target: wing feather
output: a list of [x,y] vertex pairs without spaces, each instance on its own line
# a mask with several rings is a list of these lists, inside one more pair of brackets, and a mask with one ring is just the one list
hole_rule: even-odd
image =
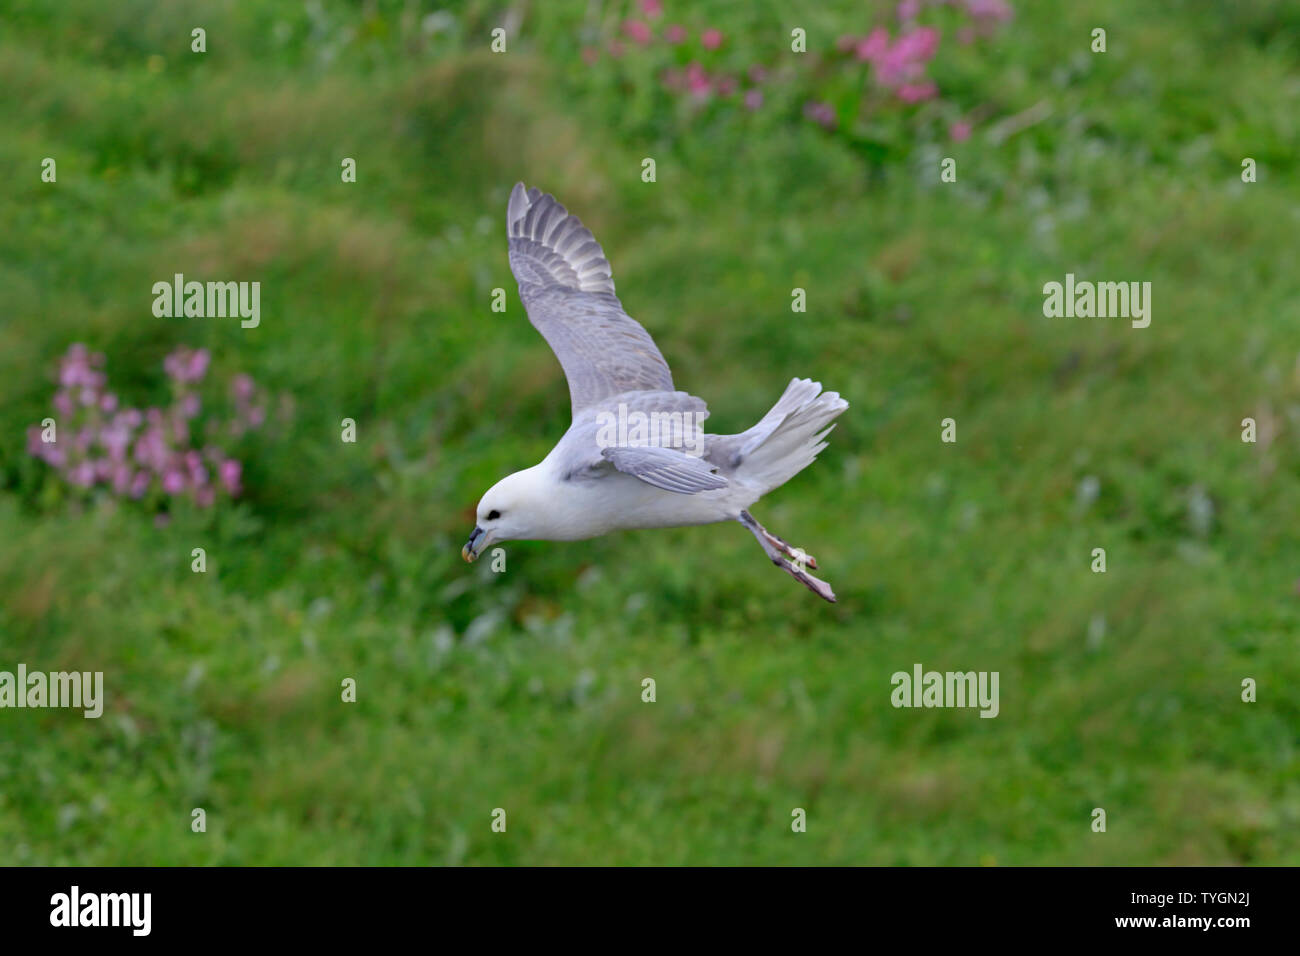
[[591,232],[553,197],[519,183],[514,187],[508,205],[509,259],[528,317],[556,354],[568,382],[574,414],[611,396],[630,391],[675,391],[669,367],[648,332],[626,313],[616,295],[609,262]]
[[617,470],[631,475],[653,486],[669,491],[688,495],[728,486],[728,479],[716,473],[718,468],[704,459],[674,449],[654,446],[635,447],[608,447],[601,450],[602,456],[611,462]]

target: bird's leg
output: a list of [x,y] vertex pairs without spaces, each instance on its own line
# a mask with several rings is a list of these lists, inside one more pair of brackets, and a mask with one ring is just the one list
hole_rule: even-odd
[[746,511],[742,510],[737,520],[751,532],[772,562],[828,602],[835,603],[836,598],[829,584],[807,573],[806,566],[817,567],[815,561],[798,549],[793,548],[781,539],[770,533]]
[[794,548],[782,539],[770,532],[755,521],[755,525],[766,540],[774,546],[797,566],[818,569],[816,558],[800,549]]

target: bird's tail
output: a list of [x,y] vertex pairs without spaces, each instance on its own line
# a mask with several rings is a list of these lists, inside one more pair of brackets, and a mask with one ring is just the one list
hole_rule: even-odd
[[773,408],[755,425],[740,436],[743,440],[737,455],[737,476],[761,488],[762,495],[784,484],[815,460],[818,453],[826,447],[825,438],[833,428],[833,420],[848,408],[848,403],[833,391],[823,391],[820,383],[805,379],[793,379]]

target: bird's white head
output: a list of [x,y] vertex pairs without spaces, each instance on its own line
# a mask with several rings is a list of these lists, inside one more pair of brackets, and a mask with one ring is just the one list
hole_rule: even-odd
[[491,544],[501,541],[544,538],[547,495],[543,488],[545,478],[538,466],[507,475],[484,494],[477,507],[476,525],[462,551],[465,561],[472,562]]

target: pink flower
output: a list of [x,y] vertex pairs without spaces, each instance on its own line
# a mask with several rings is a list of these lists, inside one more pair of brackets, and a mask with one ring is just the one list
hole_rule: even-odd
[[123,425],[113,424],[104,428],[99,435],[101,443],[108,453],[110,458],[115,461],[123,461],[126,456],[126,451],[131,439],[130,430]]
[[584,62],[588,65],[594,65],[599,60],[599,51],[593,47],[584,47],[581,54]]
[[190,436],[189,426],[183,418],[175,417],[170,421],[171,429],[171,434],[173,442],[178,445],[184,445],[188,443]]
[[167,355],[164,360],[164,370],[168,377],[178,381],[182,378],[185,368],[185,361],[183,355],[183,349],[179,349]]
[[237,496],[240,491],[240,482],[242,467],[239,461],[232,459],[226,459],[221,462],[218,471],[221,484],[230,495]]
[[950,135],[953,141],[958,142],[963,142],[969,139],[973,128],[969,122],[964,120],[955,122],[950,127]]
[[114,466],[112,473],[112,485],[114,493],[120,495],[124,495],[129,492],[131,485],[132,472],[130,466],[123,463],[119,463]]
[[889,33],[884,27],[877,27],[866,37],[856,44],[854,51],[858,61],[874,61],[885,54],[889,45]]
[[906,75],[916,74],[917,70],[916,66],[908,61],[907,57],[898,53],[898,48],[893,48],[874,62],[875,74],[880,83],[889,86],[894,86],[903,81]]
[[940,38],[938,30],[932,27],[925,26],[918,28],[912,32],[900,38],[900,43],[908,43],[909,51],[913,59],[920,60],[929,60],[936,54]]
[[805,116],[827,129],[834,129],[836,125],[836,118],[834,110],[828,103],[811,101],[805,105],[804,112]]
[[893,46],[880,55],[873,58],[877,77],[883,85],[894,86],[904,82],[918,82],[924,74],[924,65],[936,52],[939,40],[938,30],[928,27],[921,27],[899,37]]
[[161,427],[151,425],[136,442],[134,454],[136,461],[156,472],[161,472],[166,465],[167,451],[166,442]]
[[1006,20],[1012,17],[1012,9],[1002,0],[965,0],[967,12],[976,19],[997,20]]
[[80,386],[94,388],[100,387],[104,381],[102,373],[95,372],[91,366],[103,363],[103,355],[89,353],[82,343],[74,343],[61,361],[59,382],[62,386],[69,388]]
[[705,49],[710,50],[714,50],[720,47],[723,42],[723,34],[718,29],[710,28],[703,31],[701,35],[701,42]]
[[625,50],[624,45],[620,42],[615,40],[610,42],[608,46],[608,52],[610,56],[616,59],[621,58]]
[[640,6],[643,15],[651,19],[655,19],[662,15],[663,9],[661,0],[641,0]]
[[207,349],[198,349],[191,354],[187,371],[189,376],[189,381],[196,382],[203,378],[209,366],[210,360],[210,354]]
[[95,477],[95,472],[94,467],[89,460],[84,460],[72,468],[68,476],[70,482],[81,487],[89,487],[94,483]]
[[669,43],[675,45],[684,42],[687,36],[687,32],[685,28],[676,24],[672,24],[665,27],[664,36]]
[[169,494],[176,495],[183,491],[185,481],[183,473],[175,468],[168,468],[163,475],[162,484],[163,490]]
[[921,8],[921,0],[901,0],[896,10],[897,17],[901,20],[908,21],[914,20],[919,13]]
[[652,32],[649,26],[645,22],[638,20],[628,19],[623,24],[623,32],[627,36],[634,42],[643,46],[648,45],[652,39]]
[[708,74],[698,62],[693,62],[686,68],[686,78],[689,91],[697,97],[707,97],[711,88]]
[[763,100],[763,95],[762,91],[755,89],[750,89],[745,93],[743,102],[746,108],[750,110],[757,110],[762,106]]
[[933,82],[928,81],[917,84],[905,84],[898,89],[897,95],[905,103],[916,103],[934,97],[937,93],[937,87]]
[[107,393],[102,396],[99,403],[100,409],[106,413],[111,413],[115,411],[118,403],[117,397],[111,393]]
[[164,359],[164,369],[168,377],[179,383],[191,383],[200,381],[205,375],[210,361],[210,353],[205,349],[190,350],[184,347],[179,347]]
[[241,373],[235,376],[232,385],[232,390],[234,395],[237,400],[246,400],[252,397],[255,387],[253,380],[249,375]]

